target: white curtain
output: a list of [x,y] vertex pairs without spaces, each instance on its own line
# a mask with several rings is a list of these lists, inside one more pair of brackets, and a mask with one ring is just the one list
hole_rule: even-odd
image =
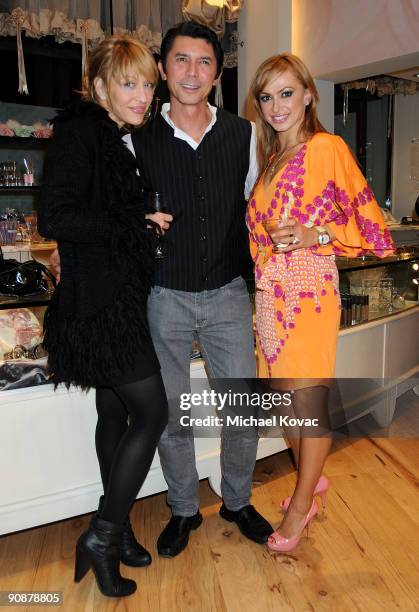
[[[88,57],[88,49],[97,45],[105,36],[110,24],[110,5],[106,3],[112,2],[112,10],[113,32],[118,33],[131,33],[138,38],[154,53],[159,53],[162,37],[170,27],[184,20],[195,20],[213,29],[221,40],[225,54],[225,66],[230,67],[237,66],[237,36],[236,23],[244,0],[0,0],[0,36],[17,36],[19,83],[19,92],[28,94],[22,39],[22,32],[31,37],[54,36],[58,42],[71,41],[82,44],[82,74],[85,73]],[[219,104],[222,105],[221,89],[219,89]]]
[[86,29],[89,46],[94,46],[104,38],[104,32],[101,26],[101,11],[102,4],[101,0],[6,0],[0,2],[0,35],[16,35],[16,26],[13,17],[16,13],[17,9],[21,9],[22,21],[21,29],[25,31],[27,36],[37,37],[52,35],[60,42],[71,40],[75,42],[82,42]]
[[238,42],[237,23],[244,0],[183,0],[182,5],[183,20],[193,20],[205,25],[215,31],[221,42],[224,52],[224,65],[229,68],[237,66],[237,46]]
[[53,35],[58,42],[69,41],[82,43],[83,71],[86,65],[88,49],[94,47],[105,37],[105,33],[109,30],[110,2],[112,2],[113,30],[117,33],[128,32],[139,38],[152,52],[159,53],[162,37],[170,27],[183,20],[195,20],[213,29],[221,40],[225,55],[225,66],[230,67],[237,66],[237,34],[236,23],[244,0],[0,0],[0,36],[17,36],[19,75],[19,92],[27,92],[21,32],[25,31],[26,36],[35,37]]
[[183,0],[183,12],[185,20],[194,20],[206,25],[215,31],[220,38],[224,35],[226,23],[232,23],[237,22],[240,10],[243,4],[243,0]]
[[161,1],[145,0],[113,0],[112,4],[113,16],[113,25],[115,33],[131,33],[138,37],[152,52],[159,53],[162,36],[161,19]]
[[[216,31],[220,38],[236,23],[244,0],[112,0],[114,31],[134,33],[156,53],[159,49],[161,38],[171,26],[182,21],[194,19]],[[28,36],[37,37],[53,34],[58,42],[68,40],[81,43],[86,28],[89,47],[93,47],[104,37],[108,20],[108,11],[105,10],[108,0],[0,0],[0,36],[16,36],[16,26],[11,16],[16,9],[22,9],[22,28]]]
[[165,35],[168,30],[176,24],[184,21],[182,10],[183,0],[173,0],[169,1],[162,1],[161,4],[162,34]]

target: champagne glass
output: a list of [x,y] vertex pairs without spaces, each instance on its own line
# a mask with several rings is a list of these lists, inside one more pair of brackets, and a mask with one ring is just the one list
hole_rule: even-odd
[[266,231],[269,235],[272,241],[273,245],[273,249],[272,249],[274,253],[278,253],[282,252],[282,248],[289,246],[288,243],[276,242],[274,238],[273,239],[273,235],[279,228],[279,224],[284,220],[281,218],[273,217],[267,219],[263,221],[263,225]]

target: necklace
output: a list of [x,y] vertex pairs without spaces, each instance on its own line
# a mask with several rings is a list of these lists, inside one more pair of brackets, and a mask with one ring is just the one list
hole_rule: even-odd
[[281,162],[286,155],[288,153],[296,147],[304,143],[302,142],[298,142],[293,145],[287,148],[283,151],[275,156],[271,163],[269,165],[267,171],[268,182],[271,182],[278,169]]

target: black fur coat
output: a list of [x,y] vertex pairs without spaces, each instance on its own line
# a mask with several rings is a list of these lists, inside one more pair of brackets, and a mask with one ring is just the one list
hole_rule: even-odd
[[136,161],[121,139],[122,134],[105,110],[93,103],[82,102],[64,111],[55,119],[53,140],[46,156],[43,185],[38,206],[38,228],[43,236],[57,240],[61,261],[61,280],[53,296],[46,314],[44,344],[49,354],[49,367],[55,383],[75,384],[85,388],[124,382],[124,373],[139,368],[145,376],[153,374],[158,368],[149,334],[146,313],[146,302],[152,280],[155,233],[146,226],[144,205],[141,196],[141,188],[136,172]]

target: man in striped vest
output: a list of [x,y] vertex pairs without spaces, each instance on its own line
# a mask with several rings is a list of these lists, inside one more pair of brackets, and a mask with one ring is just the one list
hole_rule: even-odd
[[[187,546],[190,532],[201,524],[202,516],[199,510],[198,483],[193,437],[179,431],[179,398],[190,391],[190,354],[194,339],[198,338],[210,380],[255,378],[255,364],[251,306],[243,272],[249,265],[248,240],[245,224],[245,200],[256,178],[257,170],[254,125],[243,119],[208,104],[208,96],[221,77],[223,52],[216,36],[210,29],[193,22],[185,22],[168,31],[162,43],[159,67],[162,78],[168,85],[171,99],[153,121],[132,135],[133,146],[145,189],[163,194],[173,216],[160,212],[152,216],[166,231],[165,238],[166,256],[158,262],[154,287],[149,298],[148,313],[152,337],[160,363],[171,410],[169,425],[159,444],[160,461],[168,487],[167,501],[172,511],[172,517],[158,539],[157,547],[160,555],[173,558]],[[256,427],[244,427],[234,430],[223,426],[221,456],[223,504],[219,514],[226,520],[236,522],[243,534],[254,541],[264,543],[272,531],[271,527],[249,502],[258,441]]]

